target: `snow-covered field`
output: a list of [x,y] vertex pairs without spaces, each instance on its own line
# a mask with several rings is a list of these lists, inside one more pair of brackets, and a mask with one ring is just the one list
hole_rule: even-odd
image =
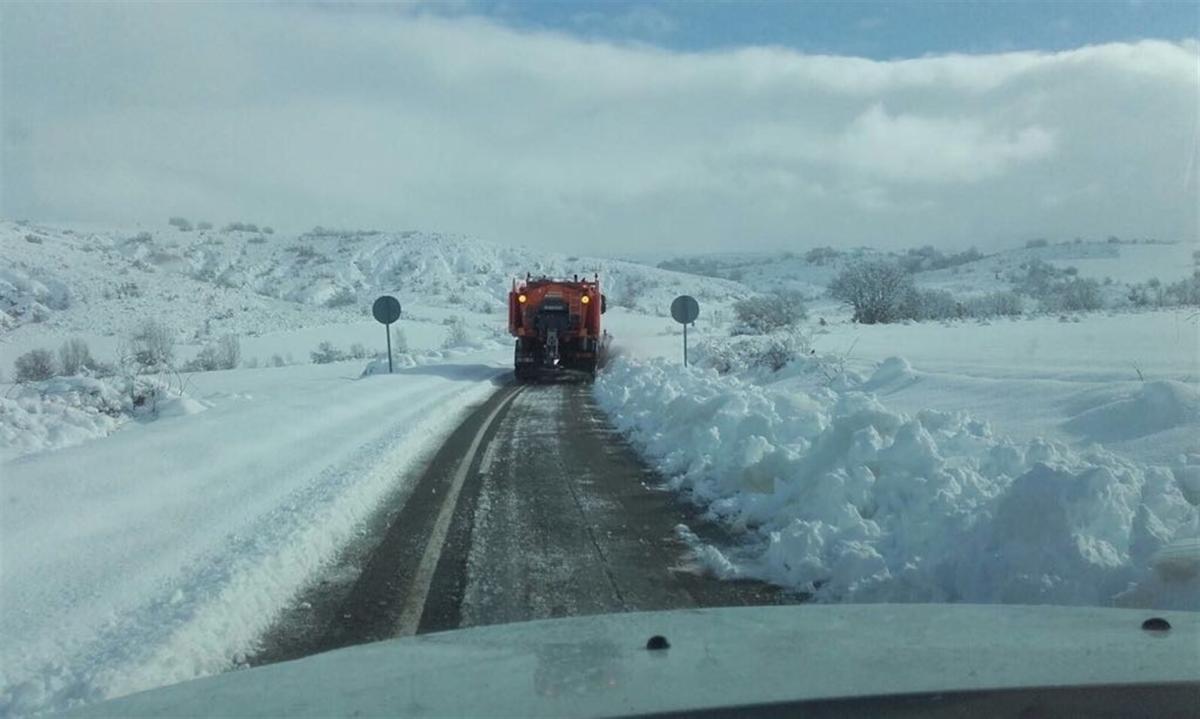
[[[1200,490],[1198,325],[1194,307],[1023,315],[1012,319],[861,326],[821,293],[839,266],[790,258],[732,258],[742,281],[675,272],[625,261],[546,254],[433,234],[314,231],[301,236],[141,227],[122,231],[0,223],[0,463],[0,716],[37,713],[231,668],[316,569],[348,541],[383,496],[399,490],[469,407],[485,398],[512,361],[503,304],[512,274],[601,272],[611,308],[605,318],[621,356],[596,385],[597,397],[619,427],[672,484],[740,534],[737,547],[710,547],[691,536],[699,565],[722,576],[755,576],[809,591],[819,600],[1006,601],[1200,608],[1197,512]],[[140,377],[78,377],[12,385],[16,357],[79,337],[102,363],[113,363],[134,327],[149,316],[171,327],[181,363],[224,334],[240,338],[238,369]],[[1016,250],[917,275],[921,285],[966,293],[1006,289],[1005,273],[1032,257],[1120,283],[1177,280],[1189,271],[1190,246],[1088,243]],[[720,375],[705,365],[729,341],[733,302],[774,286],[809,295],[810,318],[791,339],[795,360],[776,372],[741,364]],[[363,375],[385,338],[365,308],[380,293],[394,293],[404,304],[402,371],[392,376]],[[685,291],[701,300],[702,316],[690,333],[696,367],[680,367],[680,328],[667,316],[670,299]],[[346,352],[360,344],[367,357],[317,365],[309,357],[322,341]]]

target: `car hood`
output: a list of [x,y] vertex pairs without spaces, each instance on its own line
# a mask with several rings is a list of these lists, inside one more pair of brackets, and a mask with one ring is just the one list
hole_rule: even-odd
[[[823,699],[962,690],[1197,681],[1200,676],[1200,615],[1189,612],[1151,612],[1121,609],[971,605],[813,605],[685,610],[593,616],[472,628],[361,645],[283,663],[224,674],[136,694],[75,710],[71,716],[375,716],[570,715],[613,716]],[[1165,618],[1172,628],[1155,632],[1142,628],[1149,617]],[[648,639],[663,636],[670,648],[647,650]]]

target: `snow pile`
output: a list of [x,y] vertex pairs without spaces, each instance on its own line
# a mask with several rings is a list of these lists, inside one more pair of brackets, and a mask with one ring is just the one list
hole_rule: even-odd
[[1064,428],[1071,432],[1099,442],[1127,440],[1200,422],[1200,392],[1196,387],[1174,380],[1161,380],[1143,383],[1136,392],[1102,400],[1092,406],[1084,408],[1064,424]]
[[206,409],[206,405],[188,396],[178,388],[154,378],[121,378],[57,377],[46,381],[15,386],[10,397],[0,398],[0,456],[5,460],[40,451],[65,447],[108,435],[133,417],[148,419],[194,414]]
[[[752,576],[811,593],[821,601],[954,601],[1107,605],[1138,581],[1148,581],[1155,555],[1172,541],[1197,536],[1198,510],[1184,496],[1180,484],[1197,462],[1175,468],[1137,465],[1096,446],[1080,452],[1040,438],[1021,445],[993,435],[988,425],[964,414],[926,410],[910,415],[890,411],[861,387],[884,386],[911,379],[912,371],[902,359],[887,360],[864,386],[793,392],[771,389],[708,369],[683,368],[663,360],[642,362],[622,358],[597,381],[596,396],[618,426],[677,488],[708,509],[709,515],[746,534],[747,544],[722,551],[691,538],[700,561],[721,576]],[[1200,608],[1200,590],[1142,595],[1141,603]]]
[[910,384],[917,381],[917,375],[909,362],[905,358],[892,356],[884,360],[870,378],[862,385],[862,389],[877,392]]

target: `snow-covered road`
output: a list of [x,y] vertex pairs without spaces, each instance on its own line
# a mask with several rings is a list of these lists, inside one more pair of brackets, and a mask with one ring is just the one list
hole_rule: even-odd
[[354,363],[204,374],[194,378],[187,391],[207,407],[202,411],[127,427],[108,437],[58,451],[32,455],[3,465],[0,535],[0,660],[0,716],[57,708],[219,671],[244,652],[315,569],[338,549],[386,495],[397,492],[471,406],[495,391],[491,380],[506,370],[495,358],[485,356],[472,361],[407,369],[395,375],[358,379]]

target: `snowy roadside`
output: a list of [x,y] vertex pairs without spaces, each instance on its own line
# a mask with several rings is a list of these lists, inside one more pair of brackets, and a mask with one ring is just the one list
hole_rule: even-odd
[[132,424],[100,440],[18,458],[3,464],[0,583],[0,634],[6,638],[0,652],[0,716],[51,711],[230,669],[313,572],[351,538],[356,528],[460,420],[465,411],[495,390],[490,380],[507,369],[487,354],[473,360],[408,368],[390,376],[356,378],[362,365],[315,365],[206,374],[189,390],[207,409],[154,422]]
[[207,409],[207,405],[190,397],[183,388],[183,382],[173,382],[160,377],[101,377],[55,377],[44,381],[11,386],[4,397],[0,397],[0,463],[36,452],[59,449],[109,435],[134,418],[147,421],[199,413]]
[[[1200,497],[1200,455],[1183,455],[1170,466],[1139,463],[1094,445],[1077,448],[1039,438],[1019,443],[993,434],[989,424],[961,413],[926,410],[903,414],[886,408],[872,390],[893,385],[912,369],[898,357],[884,362],[865,383],[837,382],[809,388],[766,386],[708,369],[682,368],[675,362],[621,358],[597,381],[596,396],[616,425],[677,489],[707,508],[709,514],[744,534],[745,544],[727,548],[704,546],[682,527],[702,563],[722,577],[751,576],[812,593],[818,601],[952,601],[1156,606],[1200,610],[1200,568],[1195,557]],[[1151,383],[1142,402],[1158,412],[1164,403],[1184,411],[1167,430],[1195,430],[1194,390],[1179,383]],[[1089,419],[1122,422],[1129,414],[1111,413]]]

